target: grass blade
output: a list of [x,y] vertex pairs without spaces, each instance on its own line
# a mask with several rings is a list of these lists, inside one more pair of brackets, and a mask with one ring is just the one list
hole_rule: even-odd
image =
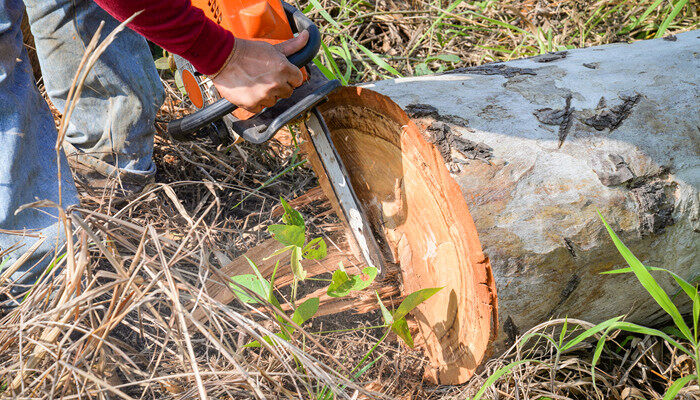
[[678,349],[691,356],[692,358],[693,353],[684,346],[674,339],[667,334],[659,330],[642,326],[636,324],[625,322],[619,322],[612,327],[615,329],[620,329],[629,332],[660,337]]
[[[694,299],[697,293],[697,289],[690,283],[682,278],[678,275],[672,271],[664,268],[652,267],[645,267],[650,271],[663,271],[671,275],[684,292],[686,293],[691,300]],[[609,271],[600,272],[602,274],[612,274],[629,273],[633,272],[632,268],[628,267],[626,268],[621,268]]]
[[604,224],[616,247],[622,256],[630,266],[640,282],[660,306],[671,316],[675,323],[686,339],[692,341],[692,336],[689,328],[683,319],[678,309],[666,293],[660,286],[647,269],[622,242],[617,236],[599,211],[598,213]]
[[657,0],[649,6],[641,16],[640,18],[636,20],[633,24],[626,27],[620,33],[624,33],[632,31],[634,29],[648,17],[651,12],[659,6],[663,1],[664,0]]
[[653,38],[661,38],[665,33],[669,26],[680,12],[683,8],[688,2],[688,0],[680,0],[674,5],[672,10],[666,17],[660,26],[657,32]]
[[588,329],[579,335],[575,338],[565,344],[561,349],[562,352],[572,347],[586,339],[604,330],[618,322],[622,317],[618,316],[605,321]]
[[694,375],[689,375],[678,379],[671,384],[668,390],[664,396],[662,400],[671,400],[675,399],[679,391],[684,387],[691,381],[697,378],[697,374],[692,374]]
[[401,77],[401,74],[384,60],[370,50],[353,39],[353,41],[357,47],[371,59],[376,65],[385,70],[397,76],[397,77]]
[[536,363],[542,363],[535,360],[526,359],[511,363],[501,368],[496,371],[487,379],[479,390],[476,394],[471,400],[480,400],[483,395],[487,389],[501,377],[507,373],[515,367],[523,364],[531,362]]

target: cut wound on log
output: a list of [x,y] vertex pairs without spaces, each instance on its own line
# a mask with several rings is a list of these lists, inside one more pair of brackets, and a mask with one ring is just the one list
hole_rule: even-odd
[[636,93],[632,94],[620,94],[619,97],[623,103],[608,107],[604,97],[600,98],[598,105],[593,116],[582,120],[584,124],[592,127],[599,131],[601,131],[607,128],[611,131],[617,129],[620,125],[630,114],[634,106],[639,102],[642,95]]
[[639,204],[639,209],[640,229],[642,236],[646,236],[663,232],[666,227],[673,225],[674,221],[673,215],[674,207],[672,194],[675,190],[675,185],[669,184],[660,180],[656,180],[644,184],[631,190]]
[[547,63],[558,60],[566,58],[568,54],[568,51],[559,51],[555,52],[552,52],[532,57],[531,60],[540,63]]
[[[347,311],[366,312],[378,309],[374,289],[390,306],[406,295],[421,289],[439,287],[443,289],[411,312],[419,329],[414,342],[424,349],[430,362],[425,372],[427,379],[433,383],[458,384],[467,380],[485,358],[497,331],[497,302],[495,286],[488,258],[483,254],[476,230],[458,185],[450,175],[438,149],[426,141],[418,128],[399,107],[388,98],[365,89],[343,88],[335,92],[321,108],[336,148],[348,171],[354,187],[378,238],[389,250],[389,270],[368,289],[345,298],[331,298],[321,288],[307,297],[320,297],[319,316]],[[245,256],[255,261],[263,276],[269,276],[276,262],[280,261],[275,284],[280,287],[290,285],[292,278],[287,254],[265,259],[283,246],[270,238],[217,271],[218,281],[212,281],[207,289],[210,295],[219,302],[228,303],[236,298],[228,286],[227,277],[252,272]],[[329,246],[325,260],[306,260],[302,262],[309,276],[333,272],[341,261],[353,273],[362,266],[347,233],[332,237],[335,246]],[[309,151],[308,135],[303,144],[323,190],[337,214],[341,215],[331,189],[315,154]],[[323,197],[313,190],[290,203],[296,207],[310,201],[318,201]],[[206,320],[206,309],[194,310],[194,317],[199,320]]]
[[535,116],[541,123],[549,125],[555,125],[559,126],[558,135],[559,147],[561,147],[565,141],[571,127],[571,116],[573,111],[571,108],[571,101],[572,97],[569,93],[565,98],[565,107],[562,109],[557,109],[545,108],[536,110],[534,114]]
[[[386,243],[399,264],[403,295],[425,288],[444,287],[441,291],[417,308],[413,314],[418,322],[419,334],[415,341],[425,350],[431,364],[426,370],[426,378],[432,382],[447,384],[461,383],[470,377],[486,355],[497,328],[497,299],[489,261],[482,251],[476,230],[459,187],[449,173],[439,150],[428,142],[402,109],[386,97],[363,88],[342,88],[331,95],[328,102],[320,107],[338,152],[351,176],[352,183],[380,241]],[[316,156],[306,149],[324,192],[333,193]],[[338,208],[331,197],[331,202],[338,212]]]
[[518,68],[503,64],[487,64],[473,67],[459,68],[445,73],[448,74],[466,74],[489,75],[501,75],[507,78],[510,78],[519,75],[536,75],[535,70],[530,68]]
[[467,160],[477,160],[488,161],[492,156],[492,149],[488,146],[481,142],[475,142],[460,136],[455,135],[452,131],[451,125],[468,128],[468,122],[466,119],[452,115],[440,115],[435,107],[425,104],[409,104],[405,109],[406,113],[420,129],[425,133],[425,137],[428,142],[433,144],[440,152],[443,158],[446,163],[457,162],[464,162]]

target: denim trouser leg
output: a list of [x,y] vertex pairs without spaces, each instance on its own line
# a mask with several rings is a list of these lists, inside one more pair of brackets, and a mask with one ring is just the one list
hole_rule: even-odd
[[[154,175],[155,169],[152,158],[155,115],[163,101],[163,89],[146,41],[139,35],[126,28],[106,50],[92,69],[85,84],[80,101],[71,119],[66,139],[78,149],[99,159],[129,172],[146,175]],[[60,110],[64,110],[66,100],[72,81],[85,50],[102,20],[106,23],[102,31],[102,39],[120,24],[91,0],[25,0],[32,32],[34,37],[46,89],[53,104]]]
[[[56,136],[52,115],[36,88],[26,53],[22,45],[20,25],[24,5],[21,0],[0,0],[0,258],[8,265],[41,237],[46,239],[33,255],[11,279],[20,284],[31,284],[46,267],[56,245],[65,242],[64,233],[59,230],[55,209],[44,209],[48,214],[31,209],[15,214],[17,207],[37,199],[58,200],[58,187],[55,146]],[[154,174],[155,168],[151,160],[153,144],[153,121],[164,96],[146,41],[129,29],[122,31],[99,59],[86,80],[81,98],[72,116],[66,139],[82,153],[88,153],[99,159],[99,166],[113,164],[132,175],[148,177]],[[90,0],[26,0],[27,11],[35,39],[45,85],[50,98],[58,110],[63,110],[68,92],[86,47],[101,21],[105,21],[102,38],[119,24]],[[65,158],[61,153],[64,207],[78,203],[77,193]],[[20,250],[4,255],[3,251],[18,243],[22,245]],[[24,236],[9,235],[7,230],[25,232]],[[18,292],[23,288],[16,284],[14,291]]]
[[[18,284],[12,289],[16,293],[22,291],[22,284],[31,284],[44,269],[52,257],[57,244],[62,245],[66,239],[58,221],[56,208],[28,209],[14,214],[19,206],[42,199],[58,202],[58,187],[56,153],[54,149],[57,136],[52,115],[46,103],[37,90],[28,57],[23,45],[20,26],[24,6],[21,0],[0,0],[0,254],[18,244],[18,249],[1,257],[6,268],[39,240],[45,239],[30,258],[10,278]],[[77,193],[65,157],[61,152],[62,198],[64,207],[78,203]],[[18,234],[9,234],[4,230],[11,230]]]

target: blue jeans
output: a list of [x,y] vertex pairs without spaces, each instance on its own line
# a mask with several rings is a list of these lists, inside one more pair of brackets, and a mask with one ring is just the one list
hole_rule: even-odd
[[[52,103],[63,112],[71,84],[86,47],[102,20],[106,22],[101,34],[104,39],[119,23],[90,0],[18,0],[0,0],[0,258],[6,268],[39,240],[44,241],[12,277],[17,292],[32,284],[43,271],[65,241],[63,231],[59,227],[56,210],[51,208],[25,210],[15,214],[19,206],[41,199],[58,202],[58,184],[55,145],[57,134],[49,108],[37,89],[22,38],[20,26],[25,4],[35,42],[45,86]],[[155,115],[163,101],[163,90],[146,41],[133,31],[125,29],[102,55],[87,78],[80,100],[70,121],[66,139],[82,157],[89,156],[131,174],[147,177],[156,173],[152,158]],[[78,203],[77,193],[65,156],[61,151],[62,198],[64,208]]]

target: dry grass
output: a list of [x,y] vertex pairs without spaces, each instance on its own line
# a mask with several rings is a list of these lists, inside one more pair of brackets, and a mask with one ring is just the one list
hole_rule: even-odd
[[[274,332],[277,324],[271,311],[261,312],[241,303],[219,304],[204,289],[218,267],[267,237],[264,227],[276,221],[271,212],[280,195],[293,199],[317,184],[310,170],[298,164],[299,157],[287,141],[274,141],[262,146],[240,145],[216,148],[204,141],[182,145],[158,134],[154,158],[158,167],[157,181],[129,203],[116,202],[112,195],[80,187],[83,205],[68,216],[75,241],[62,250],[56,275],[43,278],[16,310],[5,312],[0,321],[0,367],[4,396],[22,398],[144,398],[148,399],[231,398],[311,398],[328,386],[338,398],[465,398],[475,395],[490,375],[511,362],[522,361],[487,390],[484,397],[510,399],[660,398],[671,381],[688,372],[692,365],[664,342],[645,336],[616,336],[609,340],[593,384],[591,373],[592,344],[587,342],[563,355],[544,336],[557,340],[562,321],[551,321],[532,329],[544,335],[524,346],[514,345],[505,355],[486,364],[482,373],[462,387],[433,387],[422,384],[423,356],[391,338],[377,349],[372,368],[351,380],[349,370],[373,345],[382,332],[361,330],[314,335],[310,331],[368,326],[379,317],[374,314],[350,318],[350,327],[322,319],[290,341],[258,350],[241,348],[249,341]],[[448,13],[449,3],[415,2],[340,3],[323,0],[338,27],[324,21],[318,11],[309,12],[325,27],[328,46],[341,46],[349,37],[385,59],[398,73],[410,75],[423,63],[433,70],[468,66],[558,49],[562,46],[584,46],[652,37],[664,18],[663,5],[628,33],[621,33],[632,17],[641,15],[651,2],[535,2],[479,2],[460,5]],[[364,52],[350,49],[350,81],[356,82],[391,75]],[[314,233],[322,233],[321,226],[335,223],[322,204],[301,210]],[[184,112],[183,99],[167,78],[168,98],[159,118],[166,121]],[[696,5],[688,6],[669,28],[671,33],[697,26]],[[461,61],[425,60],[438,54],[455,54]],[[197,321],[191,316],[197,308],[206,310],[207,320]],[[697,385],[682,392],[686,399],[697,398]],[[344,71],[344,57],[336,55],[335,60]],[[586,322],[567,321],[587,328]],[[7,281],[0,288],[6,293]]]
[[[619,42],[628,42],[673,34],[698,28],[697,3],[689,2],[666,27],[662,27],[674,4],[680,2],[646,0],[642,1],[614,0],[590,1],[543,1],[539,0],[507,1],[488,0],[471,2],[434,0],[420,0],[402,1],[382,0],[370,2],[361,0],[317,0],[320,7],[306,6],[316,0],[299,2],[320,26],[340,75],[349,70],[348,82],[360,82],[401,75],[413,75],[537,55],[542,53]],[[358,43],[372,51],[394,69],[394,73],[376,62],[366,53],[356,48]],[[324,64],[332,69],[327,56],[323,55]]]

